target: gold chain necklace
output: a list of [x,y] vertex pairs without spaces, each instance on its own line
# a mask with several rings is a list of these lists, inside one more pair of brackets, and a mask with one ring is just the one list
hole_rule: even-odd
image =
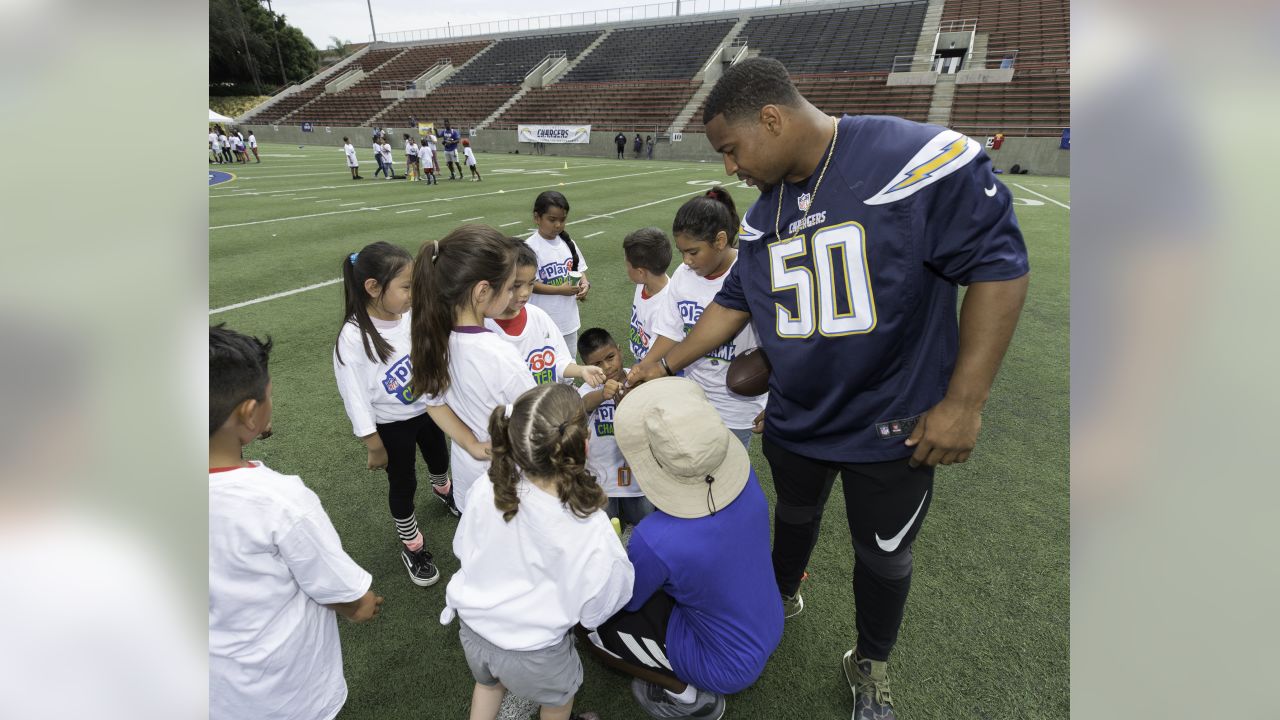
[[[806,203],[802,194],[800,210],[805,213],[811,207],[834,153],[835,146],[838,138],[838,119],[832,116],[833,137],[824,163],[815,186]],[[775,219],[775,240],[781,240],[780,225],[780,217],[786,181],[784,177],[779,186],[779,197]]]

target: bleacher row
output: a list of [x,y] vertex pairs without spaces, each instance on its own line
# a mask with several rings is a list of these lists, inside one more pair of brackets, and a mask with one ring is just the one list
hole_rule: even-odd
[[[528,90],[488,126],[499,130],[522,124],[589,123],[609,131],[652,132],[667,129],[701,85],[700,71],[727,39],[736,19],[618,27],[602,39],[603,30],[530,35],[496,39],[371,49],[348,66],[362,68],[367,76],[341,92],[325,93],[324,86],[347,71],[346,66],[325,72],[314,84],[256,113],[250,122],[407,127],[414,120],[441,122],[447,118],[455,128],[475,127],[516,96],[527,74],[550,53],[563,53],[572,68],[549,86]],[[735,37],[755,54],[780,59],[803,94],[820,109],[831,114],[892,114],[923,122],[928,117],[933,91],[932,86],[890,86],[885,83],[896,56],[915,54],[929,1],[907,0],[851,7],[758,15],[749,19]],[[941,21],[972,20],[986,37],[989,58],[1018,51],[1013,83],[957,85],[950,124],[964,131],[1021,130],[1020,134],[1054,135],[1069,123],[1069,0],[1030,0],[1012,5],[1001,0],[946,0]],[[460,69],[424,98],[381,98],[383,81],[411,82],[444,59]],[[687,132],[703,131],[701,106],[684,127]]]

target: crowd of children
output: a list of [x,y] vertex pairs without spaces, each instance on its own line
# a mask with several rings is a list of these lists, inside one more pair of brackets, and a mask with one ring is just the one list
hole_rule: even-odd
[[229,133],[220,125],[210,125],[208,138],[209,160],[211,164],[248,163],[250,151],[258,164],[262,161],[258,151],[258,143],[251,128],[244,131],[234,130]]
[[[424,182],[429,185],[438,184],[437,171],[440,166],[437,151],[437,135],[428,132],[419,137],[403,132],[404,175],[396,175],[389,134],[380,128],[372,134],[371,149],[377,169],[373,176],[382,175],[384,179],[402,179],[412,182]],[[440,130],[439,138],[445,145],[445,152],[451,180],[463,180],[461,168],[464,161],[469,170],[471,180],[477,182],[482,181],[475,154],[468,139],[460,139],[457,130]],[[343,149],[348,168],[352,169],[352,179],[362,179],[357,170],[359,162],[349,138],[343,137]],[[463,161],[458,161],[458,146],[462,148]],[[211,133],[211,150],[215,141]],[[256,156],[256,141],[253,141],[254,151]]]
[[[366,446],[366,470],[386,472],[389,510],[410,582],[431,587],[442,576],[431,551],[451,536],[450,528],[418,521],[416,459],[425,459],[433,495],[458,519],[451,543],[461,567],[447,583],[440,622],[459,620],[459,643],[475,681],[470,718],[494,718],[507,691],[541,706],[541,718],[574,718],[573,701],[584,677],[573,634],[604,662],[632,675],[634,700],[653,717],[720,717],[727,695],[752,685],[781,638],[782,608],[770,563],[768,508],[746,455],[752,422],[765,399],[736,396],[724,387],[728,362],[756,344],[749,329],[676,377],[625,390],[624,350],[603,328],[582,329],[579,306],[591,289],[583,250],[563,231],[570,205],[561,192],[539,193],[532,207],[537,231],[521,240],[484,225],[463,225],[412,254],[387,242],[374,242],[340,259],[345,307],[331,356],[337,387],[354,435]],[[347,555],[319,500],[300,480],[241,459],[242,447],[271,433],[270,343],[218,327],[210,329],[210,597],[211,717],[332,718],[347,698],[335,615],[364,622],[381,610],[370,576]],[[626,346],[636,360],[661,357],[692,326],[735,261],[738,220],[730,196],[718,188],[681,206],[672,228],[683,262],[668,280],[673,241],[657,227],[633,231],[622,242],[628,278],[636,286]],[[407,178],[433,177],[435,145],[404,134]],[[381,174],[395,176],[386,136],[372,141]],[[352,179],[360,179],[354,147],[342,138]],[[468,142],[461,140],[465,162],[480,180]]]

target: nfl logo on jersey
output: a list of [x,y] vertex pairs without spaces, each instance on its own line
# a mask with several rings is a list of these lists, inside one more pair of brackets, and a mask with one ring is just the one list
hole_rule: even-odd
[[812,202],[812,194],[807,192],[800,195],[797,199],[798,209],[803,212],[807,212],[811,206]]

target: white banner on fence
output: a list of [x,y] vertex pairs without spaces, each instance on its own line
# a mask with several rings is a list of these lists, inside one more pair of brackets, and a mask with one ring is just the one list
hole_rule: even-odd
[[589,143],[591,127],[590,125],[518,125],[517,137],[519,142],[542,143],[573,143],[582,144]]

